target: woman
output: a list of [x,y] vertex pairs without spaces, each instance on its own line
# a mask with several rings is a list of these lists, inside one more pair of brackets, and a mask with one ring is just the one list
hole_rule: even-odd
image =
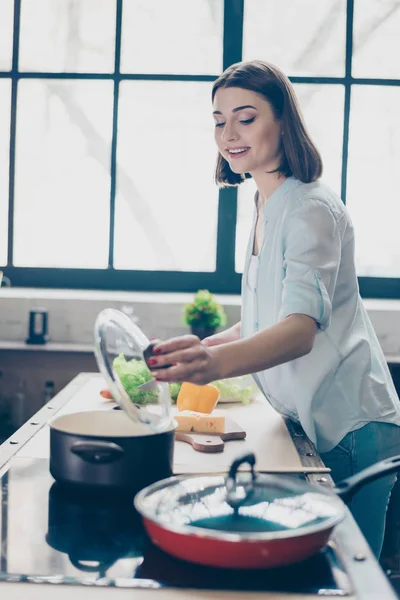
[[[242,281],[242,310],[240,323],[201,342],[197,337],[188,335],[160,342],[151,364],[156,378],[162,381],[188,381],[198,384],[251,373],[263,394],[278,412],[300,423],[337,481],[389,456],[400,454],[400,404],[381,349],[359,294],[355,266],[353,228],[346,208],[336,194],[320,181],[323,162],[304,125],[293,88],[289,80],[278,68],[260,61],[233,64],[214,83],[212,94],[216,142],[219,152],[215,179],[219,186],[238,185],[251,176],[257,187],[254,221],[249,242]],[[383,539],[386,509],[396,476],[388,476],[367,486],[354,497],[351,509],[373,551],[379,557]],[[158,371],[158,367],[172,363],[172,367]]]

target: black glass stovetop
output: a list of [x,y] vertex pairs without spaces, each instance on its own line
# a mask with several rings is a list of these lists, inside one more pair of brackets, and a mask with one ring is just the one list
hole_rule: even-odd
[[349,579],[333,548],[329,546],[316,556],[294,566],[265,570],[231,570],[199,566],[176,559],[166,554],[151,543],[142,526],[140,517],[135,511],[131,500],[112,500],[80,495],[59,487],[50,474],[48,459],[20,458],[11,459],[9,470],[0,478],[1,501],[0,525],[1,529],[0,580],[25,581],[139,588],[156,588],[165,587],[230,590],[287,592],[330,596],[347,595],[352,592]]

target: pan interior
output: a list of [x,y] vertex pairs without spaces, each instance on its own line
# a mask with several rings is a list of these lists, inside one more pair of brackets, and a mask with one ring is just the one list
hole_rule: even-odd
[[[268,539],[278,537],[291,537],[332,527],[343,519],[344,513],[343,503],[336,495],[304,482],[292,480],[284,476],[262,475],[257,478],[254,490],[235,511],[227,502],[225,477],[219,476],[181,478],[169,485],[155,484],[151,493],[139,492],[135,502],[136,507],[144,516],[170,530],[216,537],[227,536],[238,536],[242,539]],[[246,483],[247,474],[242,473],[236,482],[239,494]]]
[[81,412],[65,415],[54,419],[51,423],[51,428],[68,434],[92,437],[128,437],[153,435],[157,432],[152,432],[148,427],[140,423],[134,421],[123,411],[90,411],[86,412]]

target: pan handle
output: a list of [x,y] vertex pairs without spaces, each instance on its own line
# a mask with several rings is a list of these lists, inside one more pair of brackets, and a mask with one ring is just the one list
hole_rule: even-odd
[[355,493],[362,487],[367,484],[386,475],[400,470],[400,455],[391,457],[372,465],[350,477],[338,483],[333,490],[340,497],[345,501],[350,500]]
[[71,447],[71,452],[77,455],[84,460],[91,463],[98,464],[110,463],[119,459],[123,456],[125,452],[120,446],[112,442],[92,441],[86,441],[84,442],[75,442]]

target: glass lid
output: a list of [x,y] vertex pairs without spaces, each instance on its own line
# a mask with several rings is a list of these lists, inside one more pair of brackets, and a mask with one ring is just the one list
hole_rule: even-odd
[[328,491],[304,481],[293,479],[287,476],[255,473],[253,467],[256,458],[252,455],[252,467],[250,472],[238,472],[238,467],[248,460],[248,456],[235,460],[228,475],[176,476],[151,485],[138,493],[134,502],[139,513],[168,530],[195,534],[195,529],[204,537],[211,537],[233,539],[273,539],[277,537],[292,537],[325,529],[338,523],[344,516],[343,504],[339,497]]
[[168,384],[154,380],[145,360],[145,356],[151,347],[150,341],[138,326],[134,324],[128,316],[116,309],[106,309],[100,312],[96,320],[94,329],[95,345],[95,354],[99,369],[105,380],[114,399],[127,414],[135,421],[146,425],[150,432],[161,432],[171,428],[173,420],[171,414],[171,402]]

